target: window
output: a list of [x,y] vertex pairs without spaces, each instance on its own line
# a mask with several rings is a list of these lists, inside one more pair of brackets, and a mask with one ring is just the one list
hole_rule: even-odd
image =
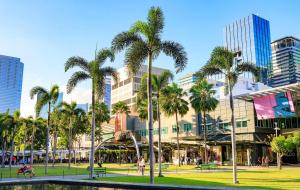
[[229,130],[230,126],[230,122],[225,122],[223,123],[219,123],[219,129],[224,130]]
[[172,133],[176,133],[177,132],[177,128],[176,125],[172,125]]
[[192,124],[188,123],[185,123],[184,126],[183,130],[184,128],[184,132],[188,132],[192,131]]
[[247,121],[243,120],[244,121],[236,121],[236,127],[239,128],[243,128],[247,127]]
[[167,134],[168,132],[168,128],[167,127],[163,127],[161,130],[162,135],[163,134]]

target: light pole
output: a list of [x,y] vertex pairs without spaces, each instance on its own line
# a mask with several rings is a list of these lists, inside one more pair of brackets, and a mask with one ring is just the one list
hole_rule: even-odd
[[[274,127],[276,137],[278,137],[278,131],[280,131],[280,127],[279,129],[278,124],[277,122],[274,122],[275,128]],[[277,161],[277,165],[279,169],[280,167],[280,165],[281,159],[278,153],[276,153]]]

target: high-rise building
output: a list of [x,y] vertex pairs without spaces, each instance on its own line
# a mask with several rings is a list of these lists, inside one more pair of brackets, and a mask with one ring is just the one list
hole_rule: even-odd
[[[48,105],[44,105],[41,110],[39,116],[40,117],[46,119],[48,116]],[[63,94],[61,91],[58,96],[58,98],[54,106],[51,107],[51,111],[53,111],[54,107],[58,105],[63,102]],[[37,101],[39,100],[40,96],[38,93],[37,97]]]
[[300,39],[290,36],[273,41],[272,44],[272,58],[271,81],[271,86],[276,87],[294,83],[299,82],[300,82]]
[[20,109],[21,95],[22,91],[23,71],[24,65],[21,61],[20,63],[20,58],[12,57],[8,56],[0,55],[0,113],[4,112],[9,111],[10,114],[14,112],[15,111]]
[[110,111],[111,108],[111,78],[107,77],[105,80],[105,87],[104,92],[103,101],[108,107]]
[[[244,18],[238,20],[228,25],[224,29],[224,37],[225,47],[230,50],[235,52],[238,58],[238,62],[241,61],[246,62],[250,62],[254,64],[260,68],[260,81],[266,84],[269,83],[269,78],[271,63],[271,47],[270,26],[269,21],[258,16],[253,14],[252,14]],[[244,77],[249,78],[254,78],[250,73],[244,73]]]
[[77,104],[77,108],[79,108],[83,110],[83,111],[87,113],[89,110],[89,104],[87,103],[83,104]]
[[[137,73],[130,77],[128,73],[127,67],[123,67],[119,69],[118,68],[119,78],[119,82],[117,83],[116,84],[113,80],[112,82],[111,99],[111,103],[112,105],[118,102],[119,101],[124,101],[130,107],[131,113],[135,113],[135,109],[136,99],[137,92],[140,86],[142,76],[147,73],[147,65],[142,65],[140,69]],[[158,75],[162,73],[164,71],[166,71],[166,69],[159,68],[155,67],[152,67],[152,74]]]

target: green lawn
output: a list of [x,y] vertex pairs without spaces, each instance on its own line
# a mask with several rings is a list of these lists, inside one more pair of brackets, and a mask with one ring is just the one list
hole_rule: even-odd
[[[269,189],[273,190],[280,189],[300,189],[300,168],[292,168],[288,169],[283,169],[281,172],[276,169],[262,169],[242,171],[238,172],[238,176],[240,183],[234,187],[248,188],[263,189]],[[198,172],[199,173],[185,174],[168,174],[161,178],[155,178],[155,183],[160,184],[190,185],[199,186],[211,186],[232,187],[232,172],[208,172],[204,173]],[[149,177],[137,176],[125,176],[123,177],[115,177],[101,178],[96,180],[110,181],[119,182],[142,183],[149,183]]]

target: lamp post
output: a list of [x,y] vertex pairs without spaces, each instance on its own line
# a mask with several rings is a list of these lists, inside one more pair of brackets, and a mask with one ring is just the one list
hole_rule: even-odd
[[[279,129],[278,124],[277,122],[274,122],[275,128],[274,127],[276,137],[278,137],[278,131],[280,131],[280,127]],[[278,153],[276,153],[277,159],[277,163],[278,169],[280,167],[280,163],[281,161],[280,157]]]

